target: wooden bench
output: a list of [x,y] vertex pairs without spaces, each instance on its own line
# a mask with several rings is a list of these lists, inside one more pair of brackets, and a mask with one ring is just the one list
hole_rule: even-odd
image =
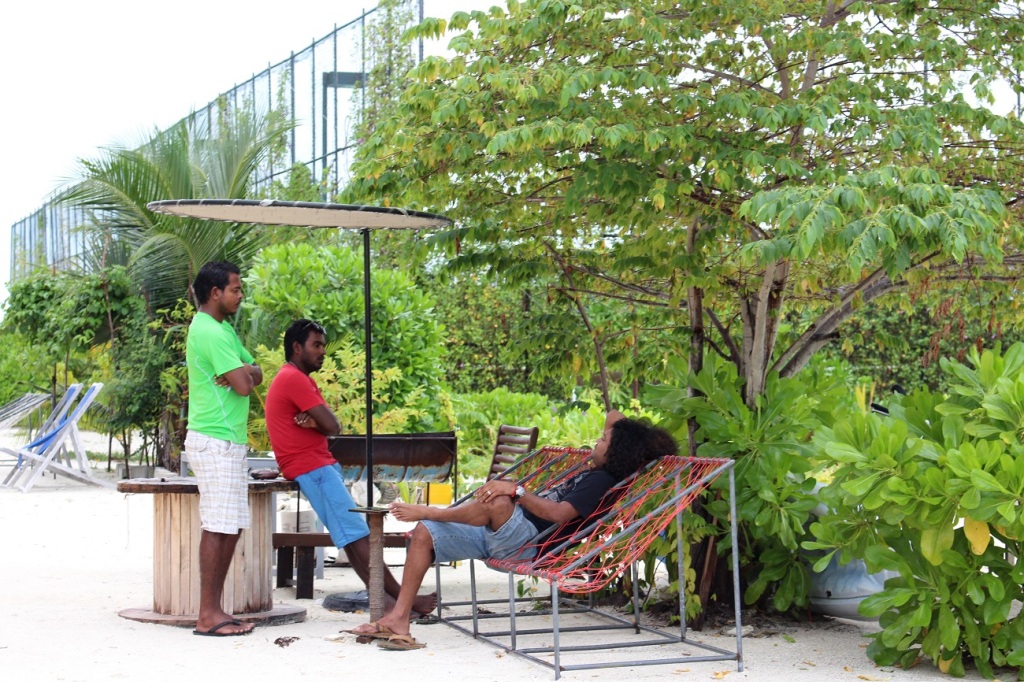
[[[329,533],[319,533],[272,533],[272,545],[277,554],[277,576],[276,587],[287,587],[293,584],[292,576],[294,571],[295,577],[296,599],[313,599],[313,588],[316,559],[314,549],[320,547],[335,547]],[[399,532],[384,534],[384,548],[404,548],[406,544],[406,534]]]

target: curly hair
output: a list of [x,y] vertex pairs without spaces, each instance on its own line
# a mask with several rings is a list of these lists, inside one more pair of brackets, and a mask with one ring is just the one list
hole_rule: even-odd
[[607,462],[603,468],[618,481],[628,477],[649,462],[662,456],[675,455],[678,451],[678,445],[672,436],[665,430],[647,423],[626,418],[614,423],[611,428],[611,436],[607,451]]

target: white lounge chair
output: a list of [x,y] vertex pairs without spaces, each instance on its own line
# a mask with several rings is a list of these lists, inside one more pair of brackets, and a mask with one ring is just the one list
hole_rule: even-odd
[[0,407],[0,429],[8,429],[18,424],[22,421],[31,413],[39,408],[49,399],[49,395],[40,393],[26,393],[17,398]]
[[24,492],[28,491],[38,480],[47,471],[87,483],[114,488],[113,483],[96,478],[88,462],[77,424],[103,387],[103,383],[94,383],[75,401],[81,389],[80,385],[72,385],[32,442],[17,448],[0,447],[0,452],[17,458],[17,463],[2,483],[4,487],[17,487]]
[[0,447],[0,452],[17,457],[12,471],[8,473],[1,485],[5,487],[11,487],[13,481],[21,475],[21,470],[25,462],[24,456],[19,452],[23,449],[40,449],[47,441],[43,441],[44,437],[54,430],[56,424],[66,419],[68,413],[75,400],[79,397],[82,389],[82,383],[70,384],[36,432],[36,437],[31,439],[26,445],[11,447]]

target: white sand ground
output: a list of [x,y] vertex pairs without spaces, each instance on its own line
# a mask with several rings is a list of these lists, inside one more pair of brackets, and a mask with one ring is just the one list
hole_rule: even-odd
[[[428,681],[436,680],[513,681],[554,679],[551,670],[479,642],[444,625],[413,626],[413,635],[429,645],[421,651],[387,652],[338,632],[367,621],[367,614],[325,611],[318,602],[325,594],[362,589],[350,569],[329,567],[323,580],[316,580],[317,600],[295,600],[291,587],[275,590],[275,602],[300,604],[309,610],[306,622],[258,628],[248,637],[219,639],[193,636],[189,629],[135,622],[117,616],[119,609],[152,606],[152,497],[145,495],[133,496],[48,477],[27,494],[0,488],[0,680],[275,680],[301,677]],[[928,664],[909,670],[876,667],[865,655],[863,633],[873,630],[873,624],[828,619],[811,626],[774,628],[772,633],[753,631],[743,641],[745,670],[738,673],[734,662],[711,662],[564,672],[564,680],[747,680],[795,682],[855,680],[909,682],[946,678]],[[444,568],[445,590],[465,591],[469,572],[465,563],[458,568]],[[720,632],[693,633],[694,637],[729,649],[736,640]],[[477,572],[493,590],[506,584],[504,576],[483,568]],[[298,638],[286,648],[274,643],[281,637]],[[0,461],[0,477],[7,474],[6,462]],[[972,671],[967,679],[982,679]]]

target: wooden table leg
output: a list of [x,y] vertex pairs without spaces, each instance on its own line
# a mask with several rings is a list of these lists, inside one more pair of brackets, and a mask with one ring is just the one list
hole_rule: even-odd
[[369,567],[370,572],[369,581],[369,601],[371,621],[376,622],[384,615],[385,593],[384,585],[383,530],[384,516],[386,511],[368,513],[369,539],[370,546]]
[[294,548],[290,546],[277,548],[277,574],[276,587],[287,587],[293,585],[294,553]]

